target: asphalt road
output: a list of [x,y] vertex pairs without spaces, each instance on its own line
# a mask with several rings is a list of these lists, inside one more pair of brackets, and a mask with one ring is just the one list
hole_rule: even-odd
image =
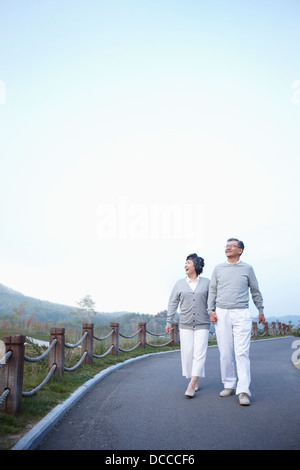
[[219,397],[219,393],[222,388],[220,377],[219,355],[217,347],[208,348],[206,367],[206,377],[200,381],[200,389],[192,399],[185,398],[184,393],[188,380],[181,376],[180,352],[154,355],[119,369],[106,377],[85,395],[57,424],[36,450],[208,450],[221,449],[226,450],[269,449],[284,450],[300,448],[300,370],[292,365],[291,357],[293,352],[292,345],[296,338],[286,337],[281,339],[251,343],[251,368],[252,376],[251,393],[251,406],[245,407],[239,405],[237,395],[224,398]]

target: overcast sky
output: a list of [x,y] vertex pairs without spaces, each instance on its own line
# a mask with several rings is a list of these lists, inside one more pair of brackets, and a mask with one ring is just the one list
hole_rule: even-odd
[[228,237],[241,238],[245,244],[243,260],[253,265],[264,299],[266,316],[300,314],[299,275],[300,64],[299,59],[300,27],[300,4],[299,0],[19,0],[0,0],[0,206],[1,214],[0,253],[0,282],[27,295],[73,306],[86,294],[92,295],[98,311],[128,311],[154,314],[167,308],[170,292],[176,280],[184,276],[184,261],[189,253],[196,252],[206,260],[203,276],[210,277],[216,264],[225,260],[224,245]]

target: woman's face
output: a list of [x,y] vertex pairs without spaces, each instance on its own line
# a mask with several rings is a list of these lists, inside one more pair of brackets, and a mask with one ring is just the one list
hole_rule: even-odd
[[191,259],[187,259],[185,263],[185,271],[187,276],[195,275],[196,272],[194,264],[192,260]]

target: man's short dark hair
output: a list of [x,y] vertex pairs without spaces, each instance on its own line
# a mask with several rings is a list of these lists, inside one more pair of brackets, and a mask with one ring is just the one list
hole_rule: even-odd
[[244,252],[244,243],[240,240],[236,238],[230,238],[226,241],[228,242],[232,241],[236,241],[238,243],[238,247],[242,249]]
[[193,261],[197,275],[199,275],[202,273],[204,265],[205,265],[204,260],[202,257],[200,257],[195,253],[188,255],[186,259],[187,260],[189,259]]

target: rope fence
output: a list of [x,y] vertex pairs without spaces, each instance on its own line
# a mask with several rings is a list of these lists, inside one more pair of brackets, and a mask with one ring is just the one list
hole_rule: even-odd
[[[165,335],[167,333],[156,334],[149,332],[146,328],[146,323],[139,323],[139,329],[133,334],[128,336],[119,332],[119,323],[113,322],[110,325],[110,331],[105,337],[97,337],[94,333],[94,324],[86,323],[82,323],[82,336],[75,344],[65,343],[65,329],[55,327],[50,329],[50,334],[49,347],[40,355],[36,357],[31,357],[25,354],[25,349],[26,335],[8,335],[3,338],[5,344],[6,352],[4,356],[0,361],[0,411],[10,414],[16,414],[21,407],[22,397],[30,397],[42,389],[50,380],[53,375],[61,377],[67,372],[73,372],[83,364],[91,364],[94,358],[98,359],[106,356],[110,353],[117,356],[120,351],[127,353],[139,348],[145,348],[146,346],[159,347],[163,347],[171,344],[174,345],[179,345],[178,323],[173,323],[172,328],[171,339],[167,342],[163,344],[152,344],[146,341],[146,334],[158,337]],[[45,359],[48,355],[48,373],[44,379],[40,384],[30,391],[23,391],[24,362],[37,363]],[[66,349],[72,349],[81,347],[81,356],[79,361],[73,367],[65,367]],[[105,353],[98,355],[93,352],[94,344],[97,341],[102,341],[110,339],[110,345]],[[119,338],[131,339],[138,336],[136,345],[129,349],[124,349],[119,346]]]

